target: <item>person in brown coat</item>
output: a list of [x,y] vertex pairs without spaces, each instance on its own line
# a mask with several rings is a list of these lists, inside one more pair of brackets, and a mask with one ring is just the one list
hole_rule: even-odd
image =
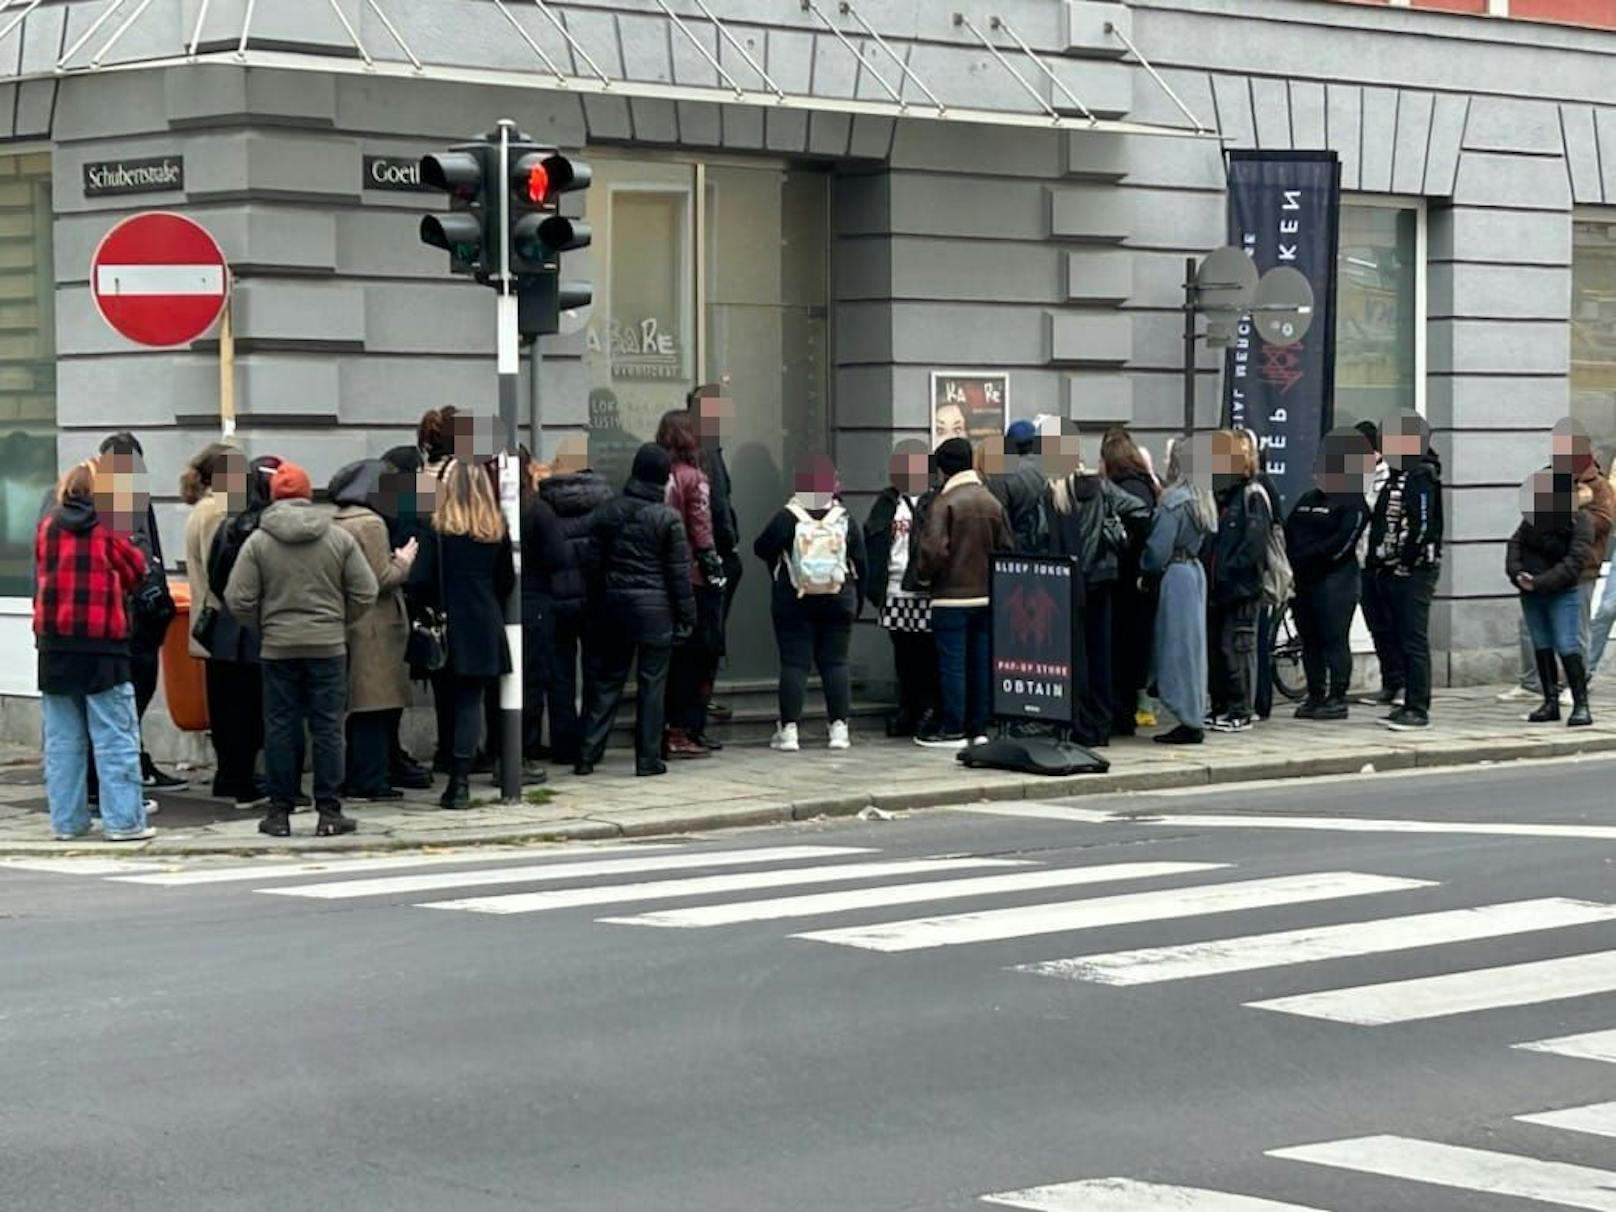
[[348,799],[360,801],[396,800],[403,797],[389,782],[390,748],[395,722],[410,702],[411,691],[405,657],[410,629],[403,592],[418,546],[413,537],[397,550],[391,548],[386,521],[378,510],[382,500],[381,483],[388,466],[381,460],[372,459],[349,464],[332,476],[328,494],[337,508],[334,523],[354,538],[378,582],[377,604],[350,624],[347,631],[348,699],[345,792]]
[[990,556],[996,551],[1014,551],[1015,543],[1005,510],[973,468],[972,448],[966,439],[952,437],[938,448],[934,459],[944,484],[926,519],[919,550],[919,578],[931,588],[933,631],[938,652],[941,698],[940,721],[916,737],[916,743],[926,747],[959,749],[986,733],[990,712]]

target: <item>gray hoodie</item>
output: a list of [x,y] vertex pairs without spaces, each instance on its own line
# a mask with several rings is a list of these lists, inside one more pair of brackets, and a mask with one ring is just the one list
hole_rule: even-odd
[[260,634],[263,660],[345,656],[347,627],[375,603],[379,592],[376,578],[357,543],[344,529],[333,525],[331,512],[306,500],[280,500],[263,512],[259,527],[245,542],[226,589],[225,604],[234,616]]

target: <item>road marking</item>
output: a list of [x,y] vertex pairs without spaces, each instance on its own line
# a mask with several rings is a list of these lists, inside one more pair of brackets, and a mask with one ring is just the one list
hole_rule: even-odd
[[983,1202],[1033,1212],[1320,1212],[1311,1207],[1196,1188],[1143,1182],[1114,1177],[1068,1183],[981,1197]]
[[1106,926],[1189,917],[1434,886],[1434,882],[1346,872],[1324,872],[1191,887],[915,919],[869,926],[800,933],[796,937],[885,952],[896,952],[1089,929]]
[[[173,887],[370,871],[403,870],[424,867],[509,861],[535,857],[578,859],[586,855],[669,850],[670,846],[658,844],[605,846],[582,850],[552,844],[540,847],[501,848],[490,851],[466,850],[358,859],[333,858],[328,860],[295,862],[266,861],[250,866],[210,867],[122,878],[117,882],[124,882]],[[147,869],[162,870],[155,865]]]
[[1264,814],[1155,814],[1142,809],[1127,813],[1047,804],[985,804],[955,807],[954,811],[985,815],[1068,821],[1089,824],[1128,824],[1187,828],[1270,829],[1360,833],[1389,833],[1497,836],[1616,841],[1616,826],[1542,825],[1481,822],[1443,822],[1366,818],[1287,816]]
[[1383,1025],[1455,1015],[1497,1008],[1527,1005],[1616,991],[1616,950],[1326,991],[1318,993],[1247,1003],[1251,1007],[1358,1025]]
[[1616,919],[1616,906],[1559,898],[1546,898],[1178,945],[1087,955],[1020,966],[1017,970],[1066,979],[1129,986],[1369,955],[1554,929]]
[[1500,1195],[1601,1212],[1616,1212],[1616,1172],[1546,1161],[1528,1157],[1388,1135],[1381,1135],[1270,1151],[1267,1156],[1483,1193]]
[[447,888],[561,880],[666,870],[708,868],[873,853],[869,848],[821,846],[792,846],[728,851],[690,852],[657,857],[598,861],[589,860],[478,871],[438,873],[367,880],[337,881],[287,888],[256,889],[263,894],[322,899],[339,899],[424,892]]
[[1616,1030],[1607,1030],[1515,1044],[1516,1049],[1560,1055],[1572,1058],[1616,1063]]
[[1547,1111],[1514,1117],[1521,1122],[1616,1138],[1616,1101],[1578,1107]]
[[697,928],[847,912],[851,910],[1096,883],[1141,879],[1228,868],[1228,864],[1185,862],[1139,862],[909,884],[659,911],[636,916],[599,919],[608,923],[641,926]]
[[85,857],[63,857],[59,858],[0,858],[0,867],[41,873],[88,876],[100,876],[131,872],[156,871],[161,869],[161,864],[126,860]]
[[523,914],[563,908],[714,894],[782,886],[825,883],[987,867],[1011,867],[1028,865],[1018,860],[943,858],[814,866],[627,884],[467,898],[423,903],[416,907],[495,914]]

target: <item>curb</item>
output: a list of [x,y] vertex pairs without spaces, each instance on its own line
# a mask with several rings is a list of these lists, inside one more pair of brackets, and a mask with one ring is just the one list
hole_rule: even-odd
[[144,845],[114,843],[0,842],[0,857],[128,854],[133,857],[242,856],[419,850],[646,838],[805,822],[854,816],[868,808],[890,813],[980,802],[1059,799],[1360,773],[1369,765],[1377,773],[1400,770],[1451,768],[1616,753],[1616,733],[1531,741],[1482,738],[1404,749],[1211,764],[1089,775],[1007,778],[989,782],[955,779],[894,791],[875,791],[764,804],[749,800],[727,810],[722,804],[668,810],[646,809],[618,818],[580,817],[520,826],[402,832],[383,835],[359,833],[338,838],[246,839],[205,838],[169,841],[161,836]]

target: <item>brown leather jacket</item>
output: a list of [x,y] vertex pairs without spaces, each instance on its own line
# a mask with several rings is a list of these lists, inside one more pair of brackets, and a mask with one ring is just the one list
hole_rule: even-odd
[[1613,520],[1616,520],[1616,491],[1597,465],[1592,464],[1578,477],[1576,499],[1577,508],[1586,510],[1593,520],[1593,541],[1591,557],[1580,579],[1591,582],[1597,580],[1602,565],[1606,559]]
[[923,581],[929,583],[933,608],[988,606],[989,602],[990,556],[996,551],[1013,551],[1016,544],[1003,507],[974,471],[964,471],[947,480],[929,512],[920,541],[918,574]]

